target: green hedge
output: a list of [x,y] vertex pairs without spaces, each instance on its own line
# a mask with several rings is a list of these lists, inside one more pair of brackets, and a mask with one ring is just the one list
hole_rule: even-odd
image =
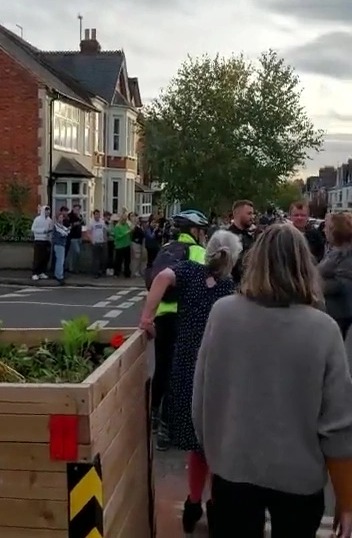
[[7,212],[0,212],[0,241],[19,242],[28,241],[32,241],[31,227],[34,218],[26,215]]

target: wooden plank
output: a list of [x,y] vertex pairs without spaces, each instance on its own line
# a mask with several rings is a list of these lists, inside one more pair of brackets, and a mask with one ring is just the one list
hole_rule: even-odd
[[94,372],[84,381],[91,384],[92,398],[92,402],[93,408],[97,408],[100,403],[114,387],[125,373],[144,351],[146,346],[146,337],[144,333],[138,330],[113,354]]
[[[139,495],[143,495],[145,502],[145,509],[148,510],[148,494],[147,479],[148,473],[146,447],[141,444],[136,451],[132,454],[129,462],[121,479],[115,489],[114,492],[106,506],[104,512],[104,530],[106,535],[111,537],[116,536],[121,529],[127,514],[137,503],[138,505],[140,499]],[[139,493],[139,488],[142,488],[142,493]]]
[[[2,442],[0,445],[0,468],[6,470],[18,470],[41,471],[61,472],[63,463],[58,461],[54,461],[50,460],[50,456],[49,445],[44,443],[14,443]],[[90,461],[91,457],[90,447],[82,444],[79,448],[79,456],[78,461]]]
[[123,377],[119,383],[112,389],[108,395],[90,417],[91,438],[95,453],[103,454],[124,424],[130,412],[139,396],[145,393],[145,383],[147,378],[145,360],[144,353]]
[[32,500],[14,499],[0,499],[0,526],[9,527],[20,527],[36,529],[41,529],[67,530],[67,501],[61,501]]
[[[62,328],[21,328],[21,330],[13,328],[3,329],[0,332],[0,342],[10,344],[25,344],[30,347],[40,345],[44,340],[55,341],[61,340]],[[135,331],[135,328],[127,328],[101,329],[98,333],[98,339],[99,341],[108,343],[112,336],[117,333],[129,336]]]
[[36,529],[32,529],[16,527],[0,527],[0,536],[4,538],[67,538],[67,530],[58,530]]
[[[45,443],[49,442],[50,435],[49,428],[49,415],[0,415],[0,442],[7,442],[30,443],[30,442]],[[79,416],[79,431],[78,436],[80,444],[89,444],[90,440],[89,418],[86,416]]]
[[90,385],[86,384],[14,384],[0,383],[0,414],[42,415],[47,414],[70,414],[87,415],[92,411],[90,396]]
[[[148,533],[149,523],[148,508],[146,508],[146,500],[143,488],[139,488],[140,498],[139,503],[137,496],[136,502],[126,517],[122,527],[119,533],[116,528],[112,528],[112,532],[108,533],[105,538],[108,538],[129,538],[133,536],[133,538],[144,538],[150,534]],[[117,531],[119,535],[115,535]]]
[[46,500],[67,500],[67,484],[66,465],[61,463],[62,472],[22,471],[4,470],[0,470],[0,498],[29,499]]
[[132,452],[133,454],[140,444],[147,444],[146,435],[145,398],[140,398],[132,408],[130,413],[127,417],[125,423],[110,445],[108,449],[102,456],[103,486],[104,502],[107,503],[110,499],[116,486],[120,480],[130,459]]

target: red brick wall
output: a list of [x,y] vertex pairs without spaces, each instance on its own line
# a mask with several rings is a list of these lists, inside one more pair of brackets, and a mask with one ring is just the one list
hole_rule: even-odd
[[31,74],[0,49],[0,71],[1,75],[0,92],[0,210],[11,209],[8,198],[8,184],[13,181],[24,182],[31,187],[27,205],[27,211],[35,212],[37,205],[40,201],[38,195],[38,187],[41,181],[38,172],[39,161],[38,152],[39,139],[38,130],[40,125],[39,112],[38,84],[36,80]]

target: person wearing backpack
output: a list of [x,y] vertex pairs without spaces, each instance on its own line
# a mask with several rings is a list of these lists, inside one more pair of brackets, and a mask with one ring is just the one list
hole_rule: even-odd
[[[152,385],[152,420],[153,432],[157,434],[156,449],[161,450],[168,450],[169,444],[165,396],[167,392],[176,338],[177,322],[177,292],[174,288],[170,288],[166,292],[158,308],[155,319],[155,370]],[[190,260],[201,264],[205,264],[205,249],[203,245],[208,224],[208,219],[201,212],[194,210],[182,211],[173,217],[174,226],[180,231],[177,240],[165,244],[160,250],[151,268],[146,271],[146,284],[148,291],[154,279],[160,272],[167,268],[173,268],[181,261]]]

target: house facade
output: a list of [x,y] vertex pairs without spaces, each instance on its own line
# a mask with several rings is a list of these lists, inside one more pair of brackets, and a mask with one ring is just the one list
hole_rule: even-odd
[[2,174],[0,185],[0,210],[10,208],[7,193],[10,185],[16,181],[28,187],[27,209],[34,211],[39,203],[52,205],[55,211],[64,205],[70,208],[77,203],[81,205],[83,214],[87,219],[95,208],[119,213],[125,208],[129,211],[141,210],[151,213],[151,204],[142,204],[145,188],[141,183],[138,167],[138,114],[142,104],[137,79],[128,78],[125,55],[120,51],[110,51],[102,52],[94,30],[86,30],[79,51],[59,52],[42,52],[0,25],[0,71],[1,75],[0,94],[0,163]]
[[120,213],[125,209],[129,211],[135,211],[142,215],[150,214],[152,210],[152,196],[143,185],[139,171],[138,160],[138,139],[139,135],[138,118],[142,103],[137,78],[129,78],[125,56],[122,51],[102,51],[97,38],[96,29],[86,29],[84,37],[80,45],[80,51],[51,51],[43,54],[45,60],[57,69],[70,75],[93,94],[101,99],[103,104],[101,112],[104,134],[101,173],[101,190],[96,189],[96,198],[105,209],[113,213]]
[[352,211],[352,159],[349,159],[347,163],[345,163],[338,167],[337,171],[337,175],[336,182],[335,186],[329,190],[328,197],[328,207],[330,211]]

